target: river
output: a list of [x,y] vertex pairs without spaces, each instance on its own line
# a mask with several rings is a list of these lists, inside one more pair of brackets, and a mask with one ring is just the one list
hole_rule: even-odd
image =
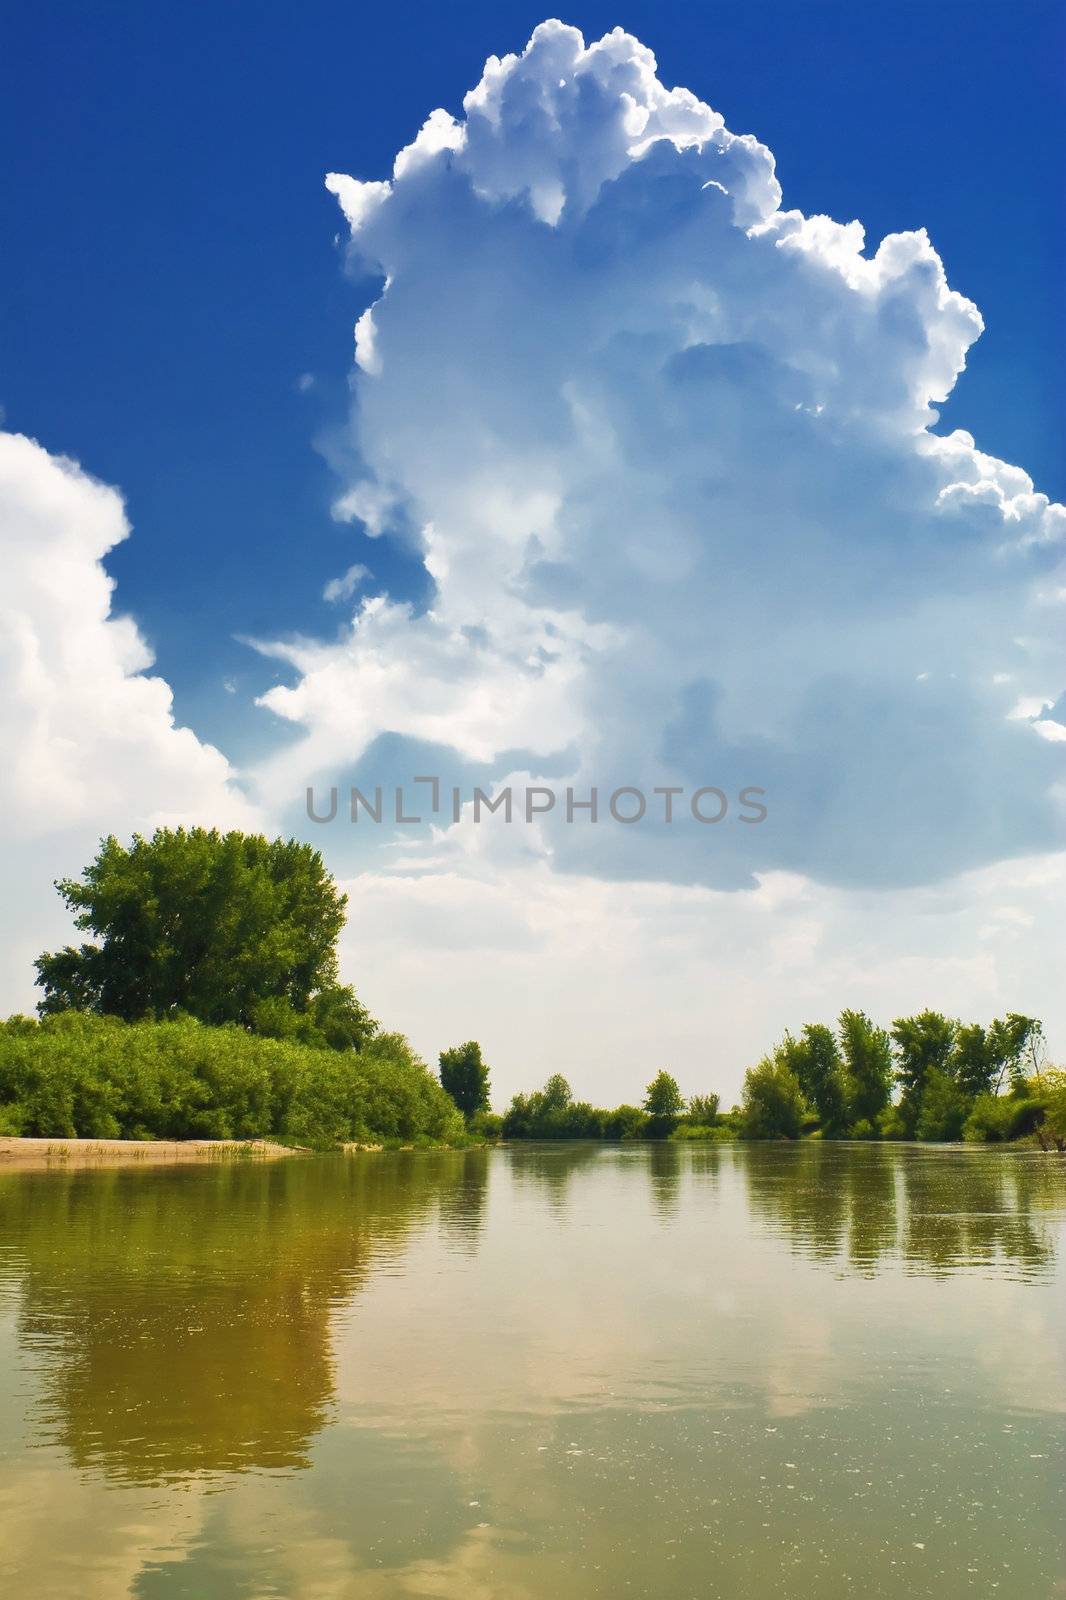
[[519,1146],[487,1151],[374,1154],[162,1168],[0,1174],[0,1588],[36,1600],[548,1600],[706,1600],[962,1597],[1043,1600],[1066,1593],[1063,1553],[1064,1415],[1063,1307],[1066,1162],[1035,1151],[807,1143],[797,1146]]

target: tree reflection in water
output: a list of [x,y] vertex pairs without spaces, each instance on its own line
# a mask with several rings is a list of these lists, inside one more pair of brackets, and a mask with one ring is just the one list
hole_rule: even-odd
[[333,1402],[330,1314],[362,1289],[375,1264],[403,1250],[410,1231],[437,1208],[442,1231],[467,1241],[479,1223],[487,1178],[486,1152],[471,1151],[243,1162],[216,1167],[21,1175],[0,1179],[0,1236],[18,1243],[2,1260],[1,1276],[16,1280],[19,1343],[42,1372],[40,1423],[43,1434],[64,1447],[77,1467],[99,1467],[116,1480],[148,1484],[226,1470],[299,1469]]
[[912,1271],[939,1276],[995,1262],[1016,1266],[1020,1276],[1040,1276],[1054,1258],[1054,1235],[1042,1216],[1061,1201],[1061,1185],[1052,1164],[1043,1153],[979,1149],[808,1142],[795,1145],[749,1145],[742,1164],[753,1212],[796,1252],[872,1275],[880,1263],[895,1257]]

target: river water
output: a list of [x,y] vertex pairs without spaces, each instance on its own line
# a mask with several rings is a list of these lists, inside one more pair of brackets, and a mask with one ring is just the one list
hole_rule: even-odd
[[0,1174],[0,1593],[39,1600],[409,1600],[612,1600],[623,1597],[819,1600],[975,1596],[1038,1600],[1066,1594],[1063,1546],[1066,1161],[1009,1149],[804,1144],[800,1146],[527,1146],[486,1151],[335,1156],[169,1168]]

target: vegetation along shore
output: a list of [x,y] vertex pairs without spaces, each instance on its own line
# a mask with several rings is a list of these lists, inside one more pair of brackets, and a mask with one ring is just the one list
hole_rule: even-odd
[[459,1145],[496,1140],[699,1140],[832,1138],[996,1142],[1022,1140],[1050,1151],[1066,1151],[1066,1072],[1048,1064],[1039,1020],[1013,1012],[986,1025],[960,1022],[929,1009],[881,1028],[858,1010],[843,1010],[834,1027],[809,1023],[746,1071],[741,1104],[725,1111],[712,1091],[684,1098],[672,1074],[659,1070],[639,1104],[602,1109],[574,1099],[566,1078],[553,1072],[540,1091],[515,1095],[503,1116],[490,1110],[490,1072],[475,1040],[442,1051],[436,1076],[399,1032],[383,1030],[338,976],[336,946],[347,904],[314,849],[296,841],[203,830],[163,829],[126,847],[109,837],[80,878],[56,886],[90,941],[38,958],[39,1018],[15,1016],[0,1024],[0,1162],[37,1160],[58,1141],[89,1141],[77,1159],[113,1159],[117,1142],[160,1159],[213,1159],[237,1148],[268,1156],[288,1149]]

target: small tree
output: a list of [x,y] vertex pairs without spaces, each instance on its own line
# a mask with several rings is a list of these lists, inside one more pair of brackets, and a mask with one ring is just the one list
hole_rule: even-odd
[[691,1096],[688,1101],[685,1120],[695,1126],[714,1127],[717,1122],[720,1105],[720,1096],[716,1093],[710,1093]]
[[439,1059],[440,1082],[467,1120],[480,1111],[489,1109],[490,1076],[488,1066],[483,1062],[480,1044],[472,1040],[441,1052]]
[[684,1101],[676,1080],[663,1069],[647,1086],[643,1107],[649,1119],[646,1129],[647,1136],[653,1138],[666,1138],[673,1131],[684,1108]]

